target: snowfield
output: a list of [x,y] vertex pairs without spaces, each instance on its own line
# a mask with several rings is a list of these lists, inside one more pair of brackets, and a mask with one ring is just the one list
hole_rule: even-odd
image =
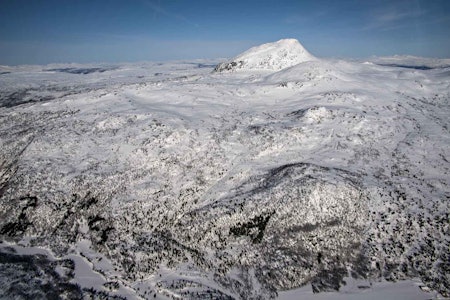
[[450,296],[450,132],[450,61],[399,56],[360,62],[314,58],[297,40],[283,40],[250,49],[229,62],[207,61],[103,65],[0,66],[0,246],[0,289],[5,297],[46,298],[56,295],[70,298],[95,297],[181,299],[279,299],[340,297],[401,299],[400,295],[421,299]]

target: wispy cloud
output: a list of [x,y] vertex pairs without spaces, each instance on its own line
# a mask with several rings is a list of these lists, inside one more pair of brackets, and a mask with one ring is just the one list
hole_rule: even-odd
[[414,7],[402,5],[391,5],[381,9],[375,10],[375,12],[370,15],[366,26],[362,27],[362,30],[378,30],[387,31],[410,26],[412,20],[426,15],[427,11],[422,9],[417,6]]
[[313,21],[316,22],[323,18],[327,16],[328,12],[327,10],[322,10],[312,13],[308,13],[298,14],[300,13],[295,14],[291,14],[286,17],[283,21],[288,24],[307,24]]
[[147,7],[153,11],[154,15],[155,16],[159,14],[159,15],[183,22],[189,25],[196,27],[200,27],[198,23],[193,22],[184,16],[184,15],[172,12],[164,8],[158,3],[148,0],[137,0]]

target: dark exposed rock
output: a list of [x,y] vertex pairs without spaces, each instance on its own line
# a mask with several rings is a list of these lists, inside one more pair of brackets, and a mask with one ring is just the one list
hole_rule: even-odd
[[102,68],[95,67],[91,68],[60,68],[48,69],[44,71],[56,72],[60,72],[74,74],[78,74],[83,75],[95,73],[102,73],[108,71],[114,70],[116,68]]
[[395,64],[379,64],[380,66],[384,66],[395,67],[404,68],[420,70],[430,70],[435,68],[423,65],[413,65]]
[[244,62],[243,61],[239,61],[237,62],[233,61],[231,62],[227,62],[218,64],[214,69],[214,72],[218,72],[229,71],[241,68],[244,64]]

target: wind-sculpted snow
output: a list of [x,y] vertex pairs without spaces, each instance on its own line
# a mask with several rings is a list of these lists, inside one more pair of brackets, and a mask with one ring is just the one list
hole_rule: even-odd
[[[212,72],[211,62],[107,66],[57,66],[9,68],[0,78],[2,105],[0,111],[0,234],[5,245],[22,249],[41,247],[55,255],[48,258],[0,250],[0,285],[12,298],[21,291],[10,287],[13,279],[20,278],[27,291],[44,291],[43,282],[53,281],[50,293],[62,293],[61,287],[67,286],[66,294],[119,298],[264,299],[276,297],[278,292],[308,284],[317,292],[340,289],[349,276],[372,282],[384,279],[394,281],[417,277],[432,290],[448,296],[450,283],[449,222],[449,103],[450,79],[448,67],[420,70],[351,62],[316,59],[271,72]],[[43,278],[25,283],[24,269],[15,271],[13,265],[21,266],[32,261],[28,268]],[[70,277],[58,276],[53,268],[74,261]],[[73,74],[48,69],[91,69],[108,70]],[[50,95],[44,102],[35,97],[26,98],[30,95]],[[91,280],[85,280],[82,272],[88,272]],[[53,267],[43,268],[47,259]],[[18,99],[7,96],[16,93]]]

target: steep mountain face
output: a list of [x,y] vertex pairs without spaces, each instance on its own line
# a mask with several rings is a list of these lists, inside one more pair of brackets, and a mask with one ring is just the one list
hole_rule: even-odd
[[[62,294],[80,296],[128,298],[239,299],[274,299],[280,291],[310,283],[315,292],[338,290],[347,276],[374,281],[385,279],[393,281],[418,277],[431,289],[448,296],[450,283],[449,221],[450,201],[449,124],[450,72],[445,65],[425,70],[363,63],[313,59],[289,64],[279,63],[276,70],[260,72],[242,67],[239,72],[213,72],[198,62],[192,63],[76,67],[72,66],[13,68],[0,77],[0,234],[0,289],[12,298],[21,293],[12,283],[20,280],[26,295]],[[27,271],[40,279],[27,282]],[[42,247],[53,254],[43,258]],[[263,45],[259,52],[267,54],[268,45]],[[289,44],[295,41],[282,41],[274,44]]]
[[231,61],[222,63],[216,66],[215,71],[217,72],[243,70],[270,70],[275,71],[290,67],[303,62],[316,60],[316,58],[312,55],[295,39],[283,39],[276,42],[269,43],[254,47],[239,55],[232,59]]

